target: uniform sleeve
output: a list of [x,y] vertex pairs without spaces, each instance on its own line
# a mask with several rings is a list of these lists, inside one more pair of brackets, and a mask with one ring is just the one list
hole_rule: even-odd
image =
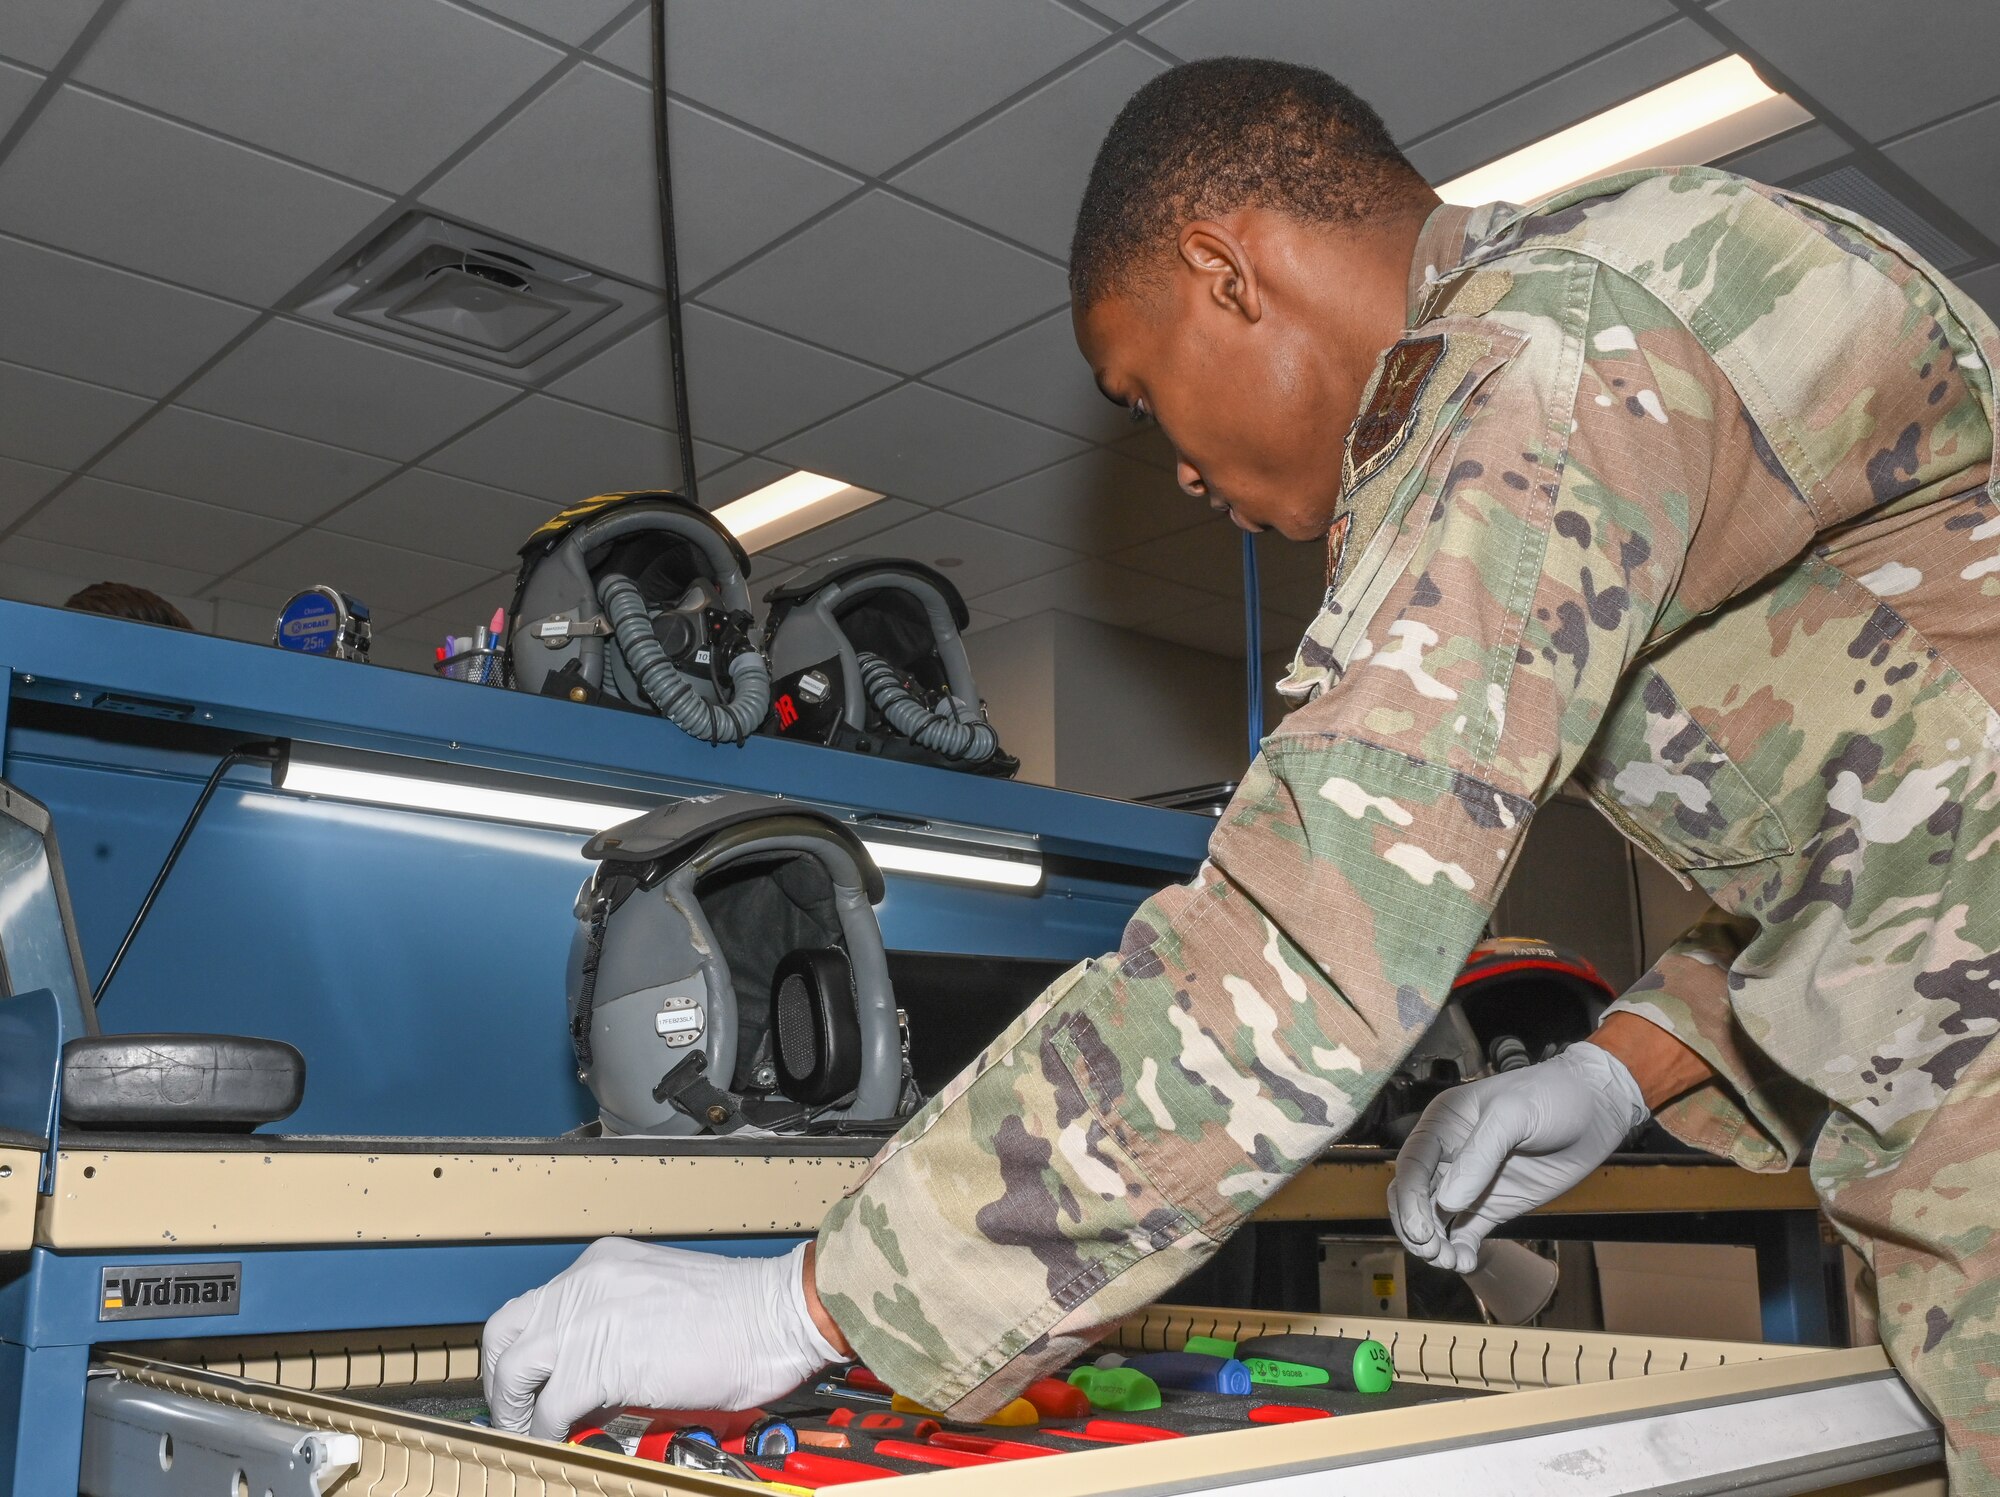
[[964,1417],[984,1414],[1196,1269],[1249,1214],[1345,1131],[1432,1018],[1487,918],[1536,805],[1565,782],[1671,589],[1705,496],[1714,371],[1680,327],[1638,291],[1578,261],[1514,274],[1503,310],[1424,326],[1446,341],[1403,439],[1379,473],[1410,464],[1375,536],[1316,621],[1293,673],[1316,693],[1268,739],[1218,826],[1199,876],[1144,903],[1118,952],[1072,970],[907,1125],[827,1218],[819,1238],[817,1287],[860,1357],[904,1394]]
[[1754,924],[1713,909],[1666,951],[1659,961],[1609,1012],[1629,1012],[1662,1028],[1700,1055],[1715,1075],[1658,1110],[1655,1117],[1679,1140],[1754,1171],[1784,1171],[1798,1158],[1826,1113],[1825,1101],[1779,1069],[1743,1030],[1730,1002],[1730,970],[1755,932]]

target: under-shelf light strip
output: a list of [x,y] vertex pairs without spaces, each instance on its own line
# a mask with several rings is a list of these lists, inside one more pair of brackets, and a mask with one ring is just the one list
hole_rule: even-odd
[[[279,787],[289,792],[402,808],[594,833],[641,814],[645,807],[600,803],[350,767],[301,758],[295,752],[282,771]],[[862,842],[882,870],[1015,889],[1034,889],[1042,882],[1042,869],[1038,861],[988,856],[971,852],[863,838]]]

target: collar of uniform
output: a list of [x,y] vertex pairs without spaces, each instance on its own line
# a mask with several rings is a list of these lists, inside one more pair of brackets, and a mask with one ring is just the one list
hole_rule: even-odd
[[1469,207],[1442,203],[1427,219],[1420,233],[1410,267],[1407,285],[1407,317],[1410,325],[1415,326],[1428,287],[1457,267],[1465,257],[1467,246],[1467,228],[1475,211]]

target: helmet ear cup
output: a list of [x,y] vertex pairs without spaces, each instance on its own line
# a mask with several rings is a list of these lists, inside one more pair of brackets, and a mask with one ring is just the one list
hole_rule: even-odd
[[775,968],[772,991],[772,1018],[779,1089],[788,1098],[807,1107],[824,1106],[852,1093],[860,1086],[862,1066],[862,1044],[853,972],[845,952],[830,948],[793,950]]

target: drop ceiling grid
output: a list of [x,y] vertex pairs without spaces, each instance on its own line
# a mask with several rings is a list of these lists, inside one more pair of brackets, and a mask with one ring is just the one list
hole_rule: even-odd
[[[729,335],[737,340],[731,373],[743,389],[745,415],[755,414],[727,434],[736,439],[710,447],[704,440],[702,468],[717,472],[718,493],[723,485],[754,486],[752,479],[790,466],[786,456],[834,448],[835,439],[873,423],[878,428],[907,427],[909,408],[945,412],[967,428],[990,434],[982,443],[964,444],[983,466],[969,477],[948,462],[914,469],[926,492],[891,491],[919,507],[886,529],[876,530],[867,540],[885,545],[902,533],[914,543],[926,534],[911,527],[933,514],[953,516],[975,528],[955,533],[1033,539],[1052,534],[1028,516],[1036,508],[1027,495],[1046,474],[1048,484],[1065,492],[1084,492],[1069,477],[1085,454],[1121,452],[1143,445],[1116,426],[1116,413],[1093,409],[1094,400],[1081,369],[1073,369],[1068,393],[1051,393],[1053,372],[1064,365],[1066,334],[1060,303],[961,330],[960,337],[932,340],[892,362],[866,356],[871,351],[841,345],[853,341],[846,329],[825,340],[799,337],[799,329],[771,328],[764,319],[772,315],[767,305],[737,300],[733,317],[710,305],[711,294],[768,258],[781,258],[785,246],[822,229],[872,197],[882,203],[899,203],[950,227],[940,243],[977,245],[990,242],[1006,251],[1002,263],[1041,263],[1059,272],[1060,212],[1040,218],[1021,238],[1009,232],[1009,220],[974,192],[983,174],[1019,173],[1016,180],[1032,182],[1039,162],[1021,158],[1045,150],[1054,138],[1037,120],[1044,110],[1063,117],[1115,107],[1115,87],[1090,96],[1093,76],[1119,76],[1120,86],[1149,68],[1170,63],[1176,55],[1165,42],[1177,34],[1199,36],[1204,26],[1214,27],[1220,0],[1183,0],[1166,6],[1123,1],[1096,9],[1062,0],[1008,0],[988,5],[1000,26],[1015,24],[1007,18],[1061,14],[1074,19],[1056,22],[1057,45],[1040,35],[1011,37],[1009,45],[1035,65],[1018,67],[994,87],[1012,86],[1001,98],[991,90],[971,102],[979,107],[965,119],[965,99],[948,100],[953,125],[938,129],[936,112],[923,132],[905,132],[893,144],[863,149],[851,141],[797,140],[771,129],[775,119],[752,99],[745,103],[741,118],[705,82],[692,85],[701,100],[676,87],[676,112],[685,139],[700,128],[696,120],[723,133],[716,140],[742,141],[739,150],[784,152],[820,173],[831,186],[837,179],[842,189],[797,220],[718,266],[694,288],[692,320],[712,319],[712,327],[734,323]],[[1389,113],[1405,115],[1418,129],[1404,132],[1421,159],[1428,141],[1432,158],[1442,159],[1451,140],[1480,136],[1490,150],[1501,135],[1524,133],[1529,137],[1568,122],[1559,116],[1576,102],[1562,85],[1567,79],[1592,90],[1637,91],[1664,80],[1647,74],[1649,67],[1671,77],[1700,44],[1689,40],[1687,28],[1700,8],[1681,0],[1671,6],[1656,0],[1627,11],[1622,21],[1567,28],[1560,49],[1542,48],[1532,56],[1518,56],[1520,49],[1493,65],[1493,58],[1477,55],[1469,68],[1465,58],[1437,67],[1422,76],[1436,101],[1400,97],[1390,102]],[[483,418],[476,417],[405,461],[414,444],[397,442],[388,470],[315,514],[291,513],[270,516],[288,523],[307,522],[297,537],[344,535],[365,541],[372,515],[388,516],[398,483],[416,487],[461,483],[470,492],[499,475],[523,482],[498,459],[468,464],[462,454],[485,444],[505,453],[499,430],[510,419],[558,416],[566,409],[618,418],[621,432],[645,407],[635,402],[632,388],[591,387],[591,367],[623,350],[627,361],[639,361],[648,344],[658,340],[658,323],[637,328],[610,348],[563,370],[532,395],[502,374],[499,381],[508,391],[498,406]],[[493,0],[481,10],[493,15],[492,56],[549,59],[547,70],[444,155],[427,177],[396,191],[396,183],[350,182],[353,190],[395,196],[394,206],[384,208],[368,232],[411,203],[419,202],[566,79],[588,78],[590,69],[607,78],[643,80],[649,70],[634,38],[644,36],[646,18],[643,0],[625,4],[598,2],[582,18],[532,0]],[[1142,532],[1101,526],[1095,533],[1067,531],[1040,576],[1060,578],[1069,587],[1088,585],[1091,578],[1109,579],[1103,610],[1128,615],[1131,586],[1123,577],[1131,563],[1106,560],[1110,553],[1140,549],[1172,532],[1210,531],[1199,511],[1172,510],[1181,501],[1160,473],[1158,501],[1161,509],[1139,519],[1143,481],[1132,480],[1128,469],[1124,480],[1131,487],[1114,491],[1109,514],[1116,521],[1142,526]],[[112,0],[103,10],[75,3],[63,7],[69,42],[37,40],[33,57],[13,36],[22,29],[0,18],[0,58],[42,70],[67,64],[81,77],[106,83],[116,71],[106,59],[93,60],[92,48],[71,45],[93,25],[107,35],[117,23],[120,0]],[[1256,0],[1254,6],[1232,2],[1230,15],[1247,14],[1252,30],[1276,28],[1272,35],[1304,37],[1312,46],[1334,35],[1325,18],[1331,11],[1314,0]],[[379,609],[393,634],[398,615],[429,628],[442,610],[499,581],[499,574],[466,586],[464,573],[439,576],[438,596],[420,603],[405,588],[396,589],[401,607]],[[1955,122],[1973,120],[1981,101],[1961,101],[1951,112],[1927,118],[1884,144],[1915,142],[1906,153],[1913,175],[1923,176],[1916,159],[1936,132],[1948,161],[1958,148],[1947,132]],[[238,593],[268,597],[271,585],[258,580],[271,571],[267,558],[291,554],[292,537],[265,548],[233,572],[210,577],[203,584],[220,595],[233,578]],[[801,365],[817,362],[819,373],[801,379],[794,393],[758,392],[754,375],[753,345],[768,350],[764,358],[787,357]],[[206,292],[211,301],[248,308],[257,320],[182,383],[196,388],[216,366],[271,323],[270,298],[239,299]],[[137,427],[125,463],[114,445],[99,454],[105,460],[88,470],[101,479],[131,486],[140,473],[149,424]],[[337,444],[329,447],[318,437],[355,435],[348,430],[280,433],[275,427],[258,427],[273,441],[313,442],[297,450],[329,455],[319,460],[338,468],[349,460],[379,461]],[[48,466],[32,467],[27,479],[0,491],[0,521],[19,526],[15,503],[29,516],[47,497],[35,493]],[[1003,607],[1001,594],[1017,608],[1051,591],[1032,576],[972,592],[994,606],[981,607],[994,617],[1013,610]],[[518,525],[526,506],[546,506],[556,501],[547,478],[538,481],[542,495],[522,495],[511,484],[499,490],[508,500],[494,502],[495,524]],[[343,181],[326,163],[292,160],[269,142],[241,142],[214,128],[199,132],[330,181]],[[1191,595],[1215,599],[1205,612],[1233,606],[1222,593],[1235,593],[1227,568],[1203,569],[1207,589],[1181,578]],[[130,396],[111,388],[116,380],[100,378],[77,388],[101,392],[79,402],[95,408],[100,425],[107,412],[129,409]],[[255,517],[255,490],[175,495],[175,500],[204,499]],[[1429,28],[1411,28],[1406,5],[1370,28],[1365,14],[1362,27],[1375,39],[1392,33],[1407,37]],[[491,559],[496,541],[468,536],[461,565]],[[59,71],[30,103],[37,114],[55,98],[66,79]],[[1435,0],[1436,20],[1464,15],[1470,0]],[[671,8],[669,42],[693,23],[681,18],[695,13],[678,2]],[[178,388],[154,407],[176,413],[176,420],[194,409],[176,400]],[[1374,13],[1390,0],[1365,0],[1341,14]],[[0,452],[20,465],[37,463],[34,455],[0,445]],[[16,142],[27,138],[34,126],[33,114],[24,114],[12,136]],[[424,556],[409,535],[396,536],[392,529],[379,536],[411,542],[391,549]],[[246,0],[200,0],[200,9],[220,11]],[[1561,0],[1534,0],[1534,10],[1553,16]],[[137,14],[155,8],[160,0],[124,0]],[[1065,163],[1068,180],[1079,186],[1082,167],[1076,161]],[[80,264],[92,263],[88,249],[63,252]],[[1746,0],[1724,0],[1715,10],[1747,9]],[[449,477],[445,467],[475,468],[472,477]],[[696,392],[703,390],[701,362],[691,362]],[[697,392],[697,435],[710,435],[700,414],[701,394]],[[103,267],[136,282],[146,282],[125,267]],[[880,48],[881,37],[860,36],[855,44]],[[921,73],[922,58],[908,59],[904,70]],[[1077,156],[1085,164],[1093,141],[1083,142]],[[811,136],[811,117],[792,133]],[[411,12],[438,20],[433,11],[412,5]],[[1215,531],[1215,544],[1226,546],[1232,537]],[[753,412],[754,397],[765,393],[765,407]],[[118,108],[151,114],[123,99]],[[785,548],[787,557],[804,557],[802,547]],[[330,258],[345,245],[321,246]],[[1483,98],[1475,108],[1463,108],[1467,98]],[[664,428],[657,422],[641,422],[655,433]],[[613,365],[605,362],[599,372],[606,380]],[[1407,71],[1406,56],[1390,59]],[[315,492],[342,493],[338,484]],[[905,8],[927,0],[899,0]],[[926,110],[940,107],[937,100],[922,104]],[[1286,610],[1298,605],[1294,598],[1285,599]],[[566,251],[560,245],[545,246],[558,254]],[[44,550],[59,543],[37,540]],[[994,453],[1011,454],[995,464]],[[727,364],[719,355],[710,367]],[[12,357],[10,349],[0,349],[0,357]],[[156,374],[143,382],[157,386]]]

